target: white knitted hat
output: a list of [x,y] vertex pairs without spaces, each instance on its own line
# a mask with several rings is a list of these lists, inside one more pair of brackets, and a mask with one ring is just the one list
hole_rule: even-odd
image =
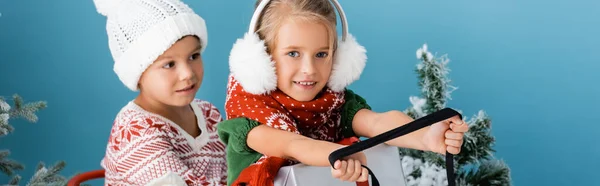
[[141,75],[150,64],[154,61],[177,41],[183,37],[189,35],[194,35],[200,38],[202,47],[201,52],[204,51],[207,45],[207,31],[205,21],[190,8],[185,4],[179,0],[93,0],[98,12],[107,17],[106,27],[108,38],[109,47],[115,63],[114,70],[120,79],[127,87],[133,91],[138,91],[138,82]]

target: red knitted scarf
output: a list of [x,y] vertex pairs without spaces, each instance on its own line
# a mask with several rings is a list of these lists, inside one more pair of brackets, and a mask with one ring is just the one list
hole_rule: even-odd
[[231,76],[229,82],[225,108],[228,119],[240,117],[244,117],[258,121],[271,127],[304,135],[314,139],[324,140],[332,142],[340,140],[341,136],[341,129],[340,125],[341,113],[341,108],[345,101],[343,92],[339,93],[326,89],[317,95],[315,100],[304,102],[295,100],[279,90],[275,90],[268,95],[256,95],[245,92],[240,84]]
[[[344,103],[344,92],[339,93],[326,89],[319,94],[316,99],[306,102],[297,101],[287,95],[281,91],[277,90],[268,95],[256,95],[245,92],[240,84],[230,75],[225,108],[228,119],[240,117],[244,117],[258,121],[271,127],[296,133],[315,139],[333,142],[337,142],[343,139],[340,125],[341,113],[341,108]],[[275,177],[280,167],[296,163],[291,161],[276,157],[263,156],[255,163],[243,170],[233,184],[235,186],[241,185],[262,186],[272,186]]]

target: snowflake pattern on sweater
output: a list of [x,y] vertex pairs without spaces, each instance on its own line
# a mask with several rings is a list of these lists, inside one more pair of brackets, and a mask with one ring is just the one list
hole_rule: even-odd
[[218,137],[216,125],[223,120],[217,108],[209,102],[196,99],[191,104],[198,119],[198,123],[202,134],[194,138],[172,121],[159,115],[146,111],[131,101],[120,111],[113,124],[107,147],[105,158],[100,162],[105,171],[105,185],[135,185],[172,184],[177,185],[185,183],[187,185],[226,185],[227,173],[225,146]]

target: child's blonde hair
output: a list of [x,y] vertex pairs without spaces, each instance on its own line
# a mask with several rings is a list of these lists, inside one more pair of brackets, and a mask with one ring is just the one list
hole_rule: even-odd
[[[320,23],[324,25],[328,31],[329,41],[329,50],[328,61],[334,55],[333,52],[337,48],[336,17],[335,9],[331,4],[329,0],[271,0],[266,6],[262,15],[257,22],[256,30],[261,40],[265,41],[268,53],[272,52],[278,37],[277,32],[281,26],[286,21],[304,21]],[[256,7],[260,4],[262,0],[257,0]]]

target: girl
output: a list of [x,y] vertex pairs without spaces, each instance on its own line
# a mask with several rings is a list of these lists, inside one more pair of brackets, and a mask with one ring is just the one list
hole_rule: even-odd
[[124,1],[94,0],[99,12],[107,17],[107,29],[110,49],[115,62],[114,69],[121,81],[131,90],[139,91],[139,95],[122,108],[116,117],[110,134],[105,156],[100,163],[105,170],[105,185],[226,185],[226,170],[225,147],[217,135],[216,124],[221,121],[221,116],[214,104],[194,98],[202,83],[204,70],[201,54],[207,47],[207,32],[204,20],[185,4],[177,0],[130,0]]
[[[344,14],[336,0],[264,0],[258,2],[257,9],[250,25],[250,32],[234,45],[230,58],[231,75],[229,81],[226,105],[227,120],[222,122],[218,128],[220,136],[227,145],[228,169],[228,183],[234,185],[249,185],[254,186],[273,185],[273,181],[280,167],[297,163],[301,163],[312,166],[329,166],[328,154],[344,146],[337,142],[352,137],[372,137],[410,122],[411,118],[399,111],[392,111],[381,113],[373,112],[364,99],[345,87],[360,76],[365,61],[364,48],[357,44],[352,36],[348,34]],[[460,152],[463,134],[469,129],[457,116],[385,143],[389,145],[443,153],[448,152],[455,154]],[[367,181],[368,176],[367,170],[360,165],[367,165],[365,154],[357,153],[335,163],[332,169],[332,176],[341,180],[355,182]],[[336,34],[336,15],[332,4],[336,6],[342,20],[343,36],[339,43]]]

